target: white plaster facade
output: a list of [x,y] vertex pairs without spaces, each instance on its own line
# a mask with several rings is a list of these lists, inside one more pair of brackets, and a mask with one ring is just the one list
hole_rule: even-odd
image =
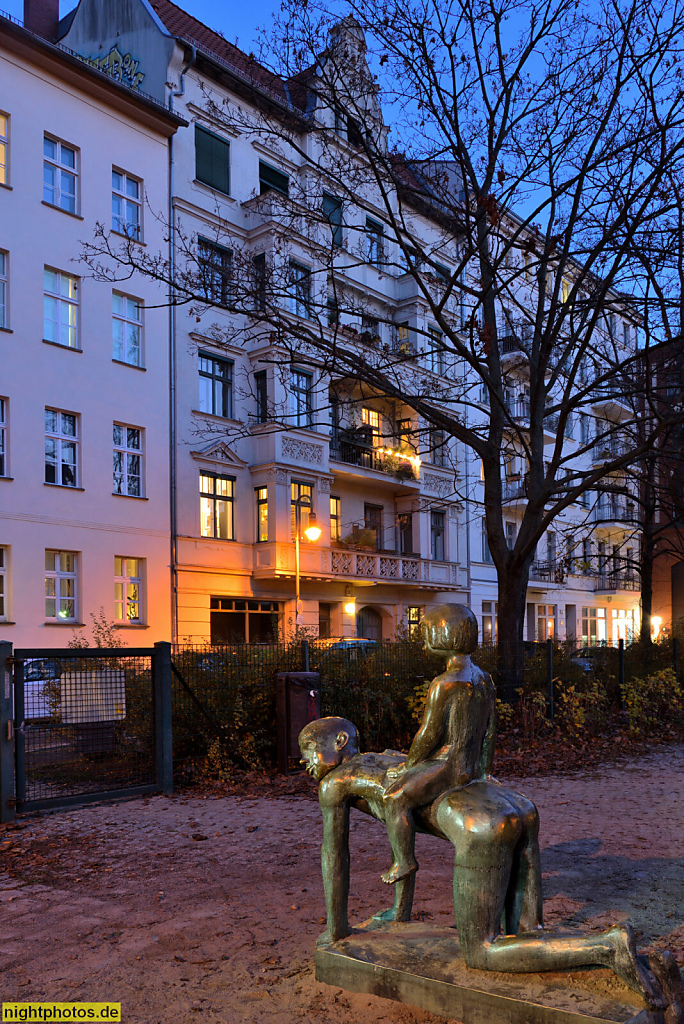
[[[158,290],[145,281],[122,282],[119,289],[140,301],[143,338],[139,367],[113,358],[113,286],[88,277],[78,260],[83,240],[91,237],[97,222],[112,226],[113,167],[139,183],[142,245],[163,247],[163,230],[151,212],[167,208],[167,139],[178,122],[157,105],[113,85],[109,79],[4,18],[0,20],[0,109],[5,127],[4,171],[0,181],[0,248],[4,257],[4,314],[0,329],[0,397],[3,411],[4,451],[0,476],[0,544],[3,560],[0,638],[21,647],[64,647],[81,622],[90,635],[90,613],[120,620],[128,646],[145,646],[170,634],[169,517],[168,311],[150,308]],[[141,445],[142,465],[129,463],[130,476],[120,488],[141,496],[114,494],[114,423],[129,426],[140,432],[125,439]],[[46,467],[46,409],[62,411],[49,425],[58,427],[57,464]],[[57,190],[44,192],[44,164],[48,153],[59,164]],[[116,572],[129,600],[116,603]],[[43,298],[57,283],[60,296]],[[57,311],[59,326],[45,325]]]

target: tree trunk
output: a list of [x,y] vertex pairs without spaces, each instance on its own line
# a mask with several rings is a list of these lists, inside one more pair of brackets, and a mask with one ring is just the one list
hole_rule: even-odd
[[529,565],[517,565],[499,573],[498,600],[498,669],[497,688],[500,699],[509,702],[517,699],[517,689],[524,685],[524,655],[523,636],[526,608]]

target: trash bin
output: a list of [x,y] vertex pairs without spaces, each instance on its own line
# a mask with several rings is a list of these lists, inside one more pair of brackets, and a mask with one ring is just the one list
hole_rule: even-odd
[[288,769],[288,759],[300,758],[298,739],[299,734],[306,724],[320,717],[320,675],[316,672],[282,672],[276,674],[276,713],[278,770],[285,773]]

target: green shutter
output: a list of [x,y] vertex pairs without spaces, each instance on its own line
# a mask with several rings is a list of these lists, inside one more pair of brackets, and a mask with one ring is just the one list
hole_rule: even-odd
[[197,125],[195,125],[196,179],[225,194],[230,196],[230,164],[229,155],[230,147],[229,143]]
[[260,160],[259,167],[260,191],[262,194],[266,191],[272,189],[288,196],[289,188],[289,179],[288,175]]

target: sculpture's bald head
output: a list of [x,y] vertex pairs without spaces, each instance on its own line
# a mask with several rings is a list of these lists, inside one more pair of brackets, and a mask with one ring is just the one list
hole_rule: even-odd
[[421,619],[420,626],[426,648],[433,653],[446,655],[457,654],[470,654],[476,650],[478,642],[478,625],[474,614],[466,605],[453,603],[436,606]]
[[316,720],[308,724],[299,734],[299,744],[302,755],[301,763],[305,765],[307,773],[319,781],[334,768],[350,757],[358,753],[358,733],[353,723],[341,717],[328,717]]

